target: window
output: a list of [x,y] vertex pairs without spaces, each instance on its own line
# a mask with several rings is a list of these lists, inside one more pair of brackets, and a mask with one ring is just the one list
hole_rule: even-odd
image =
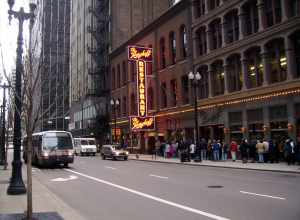
[[115,89],[116,82],[115,75],[115,68],[112,68],[112,79],[111,83],[112,89]]
[[188,76],[186,75],[182,77],[181,80],[182,90],[181,88],[182,102],[184,104],[188,104],[189,102],[189,89]]
[[175,64],[176,62],[176,41],[175,32],[170,32],[169,37],[169,43],[170,47],[169,45],[170,51],[169,51],[170,53],[170,60],[171,64]]
[[222,30],[221,19],[217,19],[213,21],[209,26],[211,34],[212,48],[213,49],[221,48],[222,44]]
[[177,104],[177,83],[176,79],[174,79],[170,81],[171,93],[171,104],[172,106],[176,106]]
[[196,39],[197,51],[197,55],[199,56],[203,55],[207,53],[207,49],[206,32],[206,28],[204,27],[199,28],[196,32]]
[[137,106],[136,101],[135,95],[133,94],[131,94],[130,99],[130,103],[131,107],[130,105],[130,111],[131,115],[135,115],[137,111],[136,106]]
[[203,16],[205,13],[205,0],[195,0],[194,3],[194,13],[196,18]]
[[149,110],[153,110],[154,108],[154,99],[153,88],[151,87],[149,87],[147,93],[147,101],[148,101],[147,105]]
[[224,73],[223,62],[220,60],[216,61],[212,64],[212,77],[213,95],[215,96],[224,94]]
[[167,106],[167,93],[166,89],[167,90],[166,84],[164,81],[161,85],[161,108],[166,108]]
[[180,29],[180,33],[181,47],[181,56],[184,58],[186,58],[187,54],[188,47],[188,43],[186,29],[185,25],[182,25]]
[[[148,62],[146,66],[147,71],[147,75],[152,75],[153,74],[152,71],[153,71],[152,68],[152,62]],[[150,48],[152,48],[152,45],[147,46]]]
[[249,35],[258,32],[259,25],[258,10],[257,6],[257,2],[256,0],[254,1],[250,1],[243,5],[242,9],[244,12],[245,26],[246,24],[245,31],[245,35]]
[[266,44],[267,51],[269,60],[270,70],[271,68],[270,77],[271,83],[281,82],[282,81],[286,80],[287,76],[287,59],[285,54],[284,41],[283,39],[276,39]]
[[213,10],[214,9],[220,5],[220,0],[210,0],[208,1],[209,5],[208,6],[209,10]]
[[234,10],[225,15],[225,21],[226,27],[225,25],[226,31],[226,38],[227,42],[225,43],[231,43],[238,40],[239,38],[239,19],[237,10]]
[[123,61],[122,66],[123,77],[122,82],[123,80],[123,85],[126,85],[127,81],[127,67],[126,63],[127,65],[126,61]]
[[131,82],[134,82],[136,74],[136,62],[131,62],[131,66],[130,64],[131,68]]
[[117,80],[116,78],[117,82],[117,88],[120,88],[121,77],[120,70],[120,66],[118,63],[117,68]]
[[249,87],[252,88],[258,87],[262,85],[263,83],[263,66],[261,56],[261,52],[259,47],[255,47],[248,49],[245,53],[248,71]]
[[296,31],[292,36],[292,38],[295,54],[294,52],[295,56],[294,59],[296,66],[296,74],[295,74],[299,79],[300,75],[300,30]]
[[209,90],[208,73],[208,67],[209,66],[205,65],[198,68],[197,72],[199,72],[201,76],[201,79],[199,83],[198,97],[201,99],[209,97],[208,96]]
[[227,59],[227,72],[228,72],[229,92],[232,92],[241,90],[242,86],[242,79],[241,66],[240,55],[236,54],[231,56]]
[[267,24],[267,27],[273,26],[275,24],[280,23],[282,18],[280,17],[282,16],[281,11],[281,4],[280,0],[264,0],[264,7]]
[[122,110],[123,116],[126,116],[127,114],[127,101],[126,96],[124,96],[122,102]]
[[290,6],[289,10],[290,12],[290,16],[292,17],[299,16],[300,14],[300,0],[288,0],[290,1],[286,4]]
[[165,48],[165,42],[164,38],[161,38],[160,41],[160,65],[162,69],[166,67],[166,56],[165,51],[166,53]]

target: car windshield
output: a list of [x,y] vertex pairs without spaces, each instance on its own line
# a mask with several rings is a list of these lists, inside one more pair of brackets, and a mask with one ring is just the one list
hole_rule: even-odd
[[89,141],[89,145],[95,145],[95,141],[93,140],[89,140],[88,143]]
[[43,141],[43,145],[44,149],[54,150],[55,149],[71,149],[73,148],[72,144],[72,140],[69,134],[65,133],[50,133],[45,135]]

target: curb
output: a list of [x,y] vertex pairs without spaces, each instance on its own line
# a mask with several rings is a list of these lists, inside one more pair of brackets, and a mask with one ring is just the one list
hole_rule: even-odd
[[149,160],[145,159],[141,159],[129,158],[131,160],[146,162],[158,163],[162,163],[175,164],[189,166],[195,166],[210,167],[226,169],[236,169],[241,170],[258,171],[266,172],[283,173],[287,173],[296,174],[300,175],[300,170],[298,171],[292,171],[274,170],[263,169],[253,168],[249,168],[235,167],[223,166],[209,165],[205,164],[201,164],[201,162],[198,163],[198,164],[183,162],[184,163],[179,162],[161,161]]

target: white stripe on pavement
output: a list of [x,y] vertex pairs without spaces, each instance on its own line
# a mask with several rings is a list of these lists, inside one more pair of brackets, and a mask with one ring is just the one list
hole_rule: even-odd
[[108,166],[104,166],[105,168],[115,170],[116,168]]
[[163,179],[168,179],[168,177],[162,176],[151,174],[149,176]]
[[286,198],[275,196],[266,195],[262,194],[252,193],[253,192],[240,191],[240,193],[246,194],[259,196],[264,197],[276,199],[282,200],[286,200]]
[[119,185],[103,180],[97,178],[81,173],[68,169],[63,169],[69,172],[74,173],[76,174],[87,178],[116,188],[135,194],[152,200],[165,204],[181,209],[194,213],[211,218],[211,219],[220,220],[230,220],[230,219],[216,215],[203,211],[196,209],[183,205],[156,197],[149,194],[143,193],[126,187]]

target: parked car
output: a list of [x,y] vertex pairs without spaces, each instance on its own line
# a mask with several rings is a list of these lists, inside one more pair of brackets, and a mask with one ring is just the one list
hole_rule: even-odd
[[78,155],[82,156],[87,155],[91,155],[95,156],[97,151],[96,142],[94,138],[74,138],[74,143],[75,155]]
[[107,145],[103,145],[101,149],[101,155],[103,160],[107,159],[105,158],[110,158],[114,160],[120,159],[127,160],[128,158],[129,152],[125,150],[122,149],[120,145],[109,144]]

